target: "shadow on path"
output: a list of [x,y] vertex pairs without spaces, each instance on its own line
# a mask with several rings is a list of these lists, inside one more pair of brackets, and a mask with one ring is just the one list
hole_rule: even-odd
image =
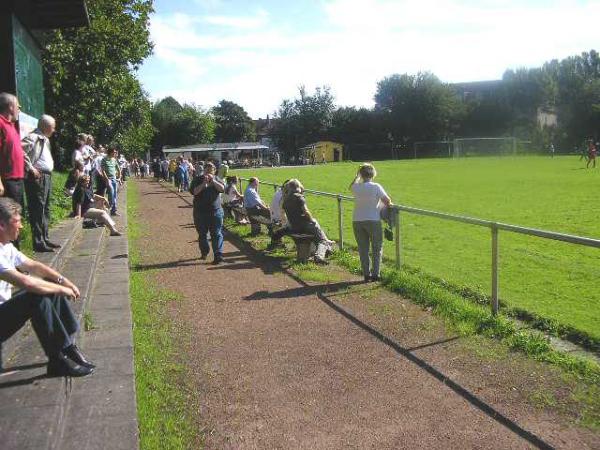
[[179,260],[161,263],[151,264],[139,264],[131,267],[131,271],[146,271],[156,269],[173,268],[178,267],[198,265],[199,258],[193,258],[189,259]]
[[270,292],[265,290],[258,291],[250,295],[242,298],[250,301],[254,300],[275,299],[292,299],[296,297],[318,294],[324,291],[329,292],[343,290],[354,285],[365,284],[361,281],[346,281],[335,283],[322,285],[306,286],[297,287],[275,292]]

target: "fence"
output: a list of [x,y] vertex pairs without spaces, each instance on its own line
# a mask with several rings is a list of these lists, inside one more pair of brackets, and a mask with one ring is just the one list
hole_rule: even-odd
[[[463,216],[455,215],[401,205],[393,205],[392,208],[396,216],[394,237],[395,251],[395,267],[399,270],[402,266],[402,240],[400,223],[401,217],[400,212],[426,216],[488,228],[491,229],[491,307],[494,314],[498,314],[499,306],[499,273],[498,269],[499,247],[498,235],[500,230],[514,233],[527,235],[579,245],[590,247],[600,248],[600,240],[572,235],[542,230]],[[338,211],[338,225],[339,239],[338,244],[340,249],[344,249],[343,222],[343,201],[354,201],[353,197],[344,195],[307,189],[305,189],[305,193],[337,199]],[[281,185],[268,182],[261,181],[261,184],[273,186],[275,190]],[[246,177],[239,180],[249,181]]]

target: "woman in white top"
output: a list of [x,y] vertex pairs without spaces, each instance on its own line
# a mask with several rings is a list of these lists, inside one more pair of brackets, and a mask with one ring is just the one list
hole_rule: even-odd
[[[380,266],[382,257],[383,233],[380,215],[381,205],[387,206],[391,205],[391,200],[381,185],[372,181],[376,175],[376,170],[372,164],[365,163],[361,165],[354,180],[350,186],[355,199],[355,204],[353,214],[353,230],[358,247],[362,270],[365,281],[380,281]],[[372,264],[370,264],[369,253],[369,247],[371,247],[371,253]]]

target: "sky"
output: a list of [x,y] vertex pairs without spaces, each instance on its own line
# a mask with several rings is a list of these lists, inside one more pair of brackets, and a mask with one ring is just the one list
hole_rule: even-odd
[[154,101],[171,95],[180,102],[193,103],[208,109],[224,99],[238,103],[255,119],[274,115],[284,99],[296,99],[300,85],[312,93],[317,86],[329,86],[338,106],[372,107],[378,81],[396,73],[432,72],[445,83],[499,79],[507,68],[539,67],[546,61],[563,58],[593,49],[600,50],[600,0],[286,0],[155,0],[155,11],[149,24],[155,53],[144,62],[139,72],[141,83]]

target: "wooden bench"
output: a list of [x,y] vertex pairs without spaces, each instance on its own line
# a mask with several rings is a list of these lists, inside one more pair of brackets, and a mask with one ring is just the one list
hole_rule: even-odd
[[233,206],[230,204],[223,204],[222,207],[224,211],[224,215],[225,217],[234,219],[235,218],[233,214],[233,212],[235,212],[241,215],[245,215],[246,213],[245,209],[242,206],[235,204]]
[[297,254],[297,261],[304,263],[308,261],[314,254],[316,250],[315,239],[315,235],[306,234],[290,233],[289,235],[293,240],[296,246]]

